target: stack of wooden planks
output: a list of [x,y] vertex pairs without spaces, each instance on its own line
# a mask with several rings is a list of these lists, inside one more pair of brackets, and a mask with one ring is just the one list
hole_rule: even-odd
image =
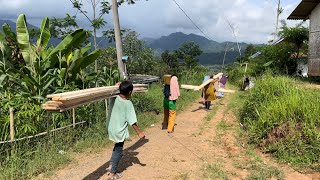
[[[204,82],[200,85],[199,86],[189,85],[181,85],[181,88],[184,89],[192,90],[197,91],[201,90],[207,85],[215,79],[216,79],[223,75],[223,73],[219,73],[215,75],[214,74],[213,78],[208,80]],[[234,90],[230,90],[222,88],[217,89],[218,92],[232,93],[236,92]]]
[[[87,104],[101,100],[110,98],[115,96],[119,94],[119,86],[106,86],[108,87],[103,87],[93,88],[75,91],[67,92],[56,94],[47,95],[47,99],[48,98],[52,100],[48,101],[42,105],[42,108],[48,111],[61,112],[81,106]],[[147,92],[147,85],[145,84],[134,84],[134,88],[133,93],[143,93]]]

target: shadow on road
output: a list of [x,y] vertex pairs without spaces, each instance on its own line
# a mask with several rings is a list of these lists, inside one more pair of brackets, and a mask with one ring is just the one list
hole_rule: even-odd
[[[134,164],[138,164],[141,166],[146,166],[146,164],[141,163],[139,159],[136,157],[139,153],[140,152],[135,152],[136,150],[148,142],[150,141],[147,139],[139,139],[136,143],[129,147],[125,149],[123,154],[124,154],[119,164],[118,169],[120,172],[124,171],[128,168]],[[97,169],[82,179],[85,180],[96,180],[105,175],[107,172],[106,170],[109,165],[109,161],[105,163]]]

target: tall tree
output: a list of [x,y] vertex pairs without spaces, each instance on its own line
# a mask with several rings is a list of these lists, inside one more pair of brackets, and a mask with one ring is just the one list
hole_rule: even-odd
[[[110,4],[107,0],[90,0],[92,11],[92,18],[89,17],[88,12],[89,11],[84,10],[83,6],[82,1],[76,0],[69,0],[73,5],[73,7],[83,14],[90,23],[93,29],[94,47],[96,49],[98,48],[97,37],[97,30],[98,30],[105,26],[108,23],[103,19],[103,15],[108,14],[112,8]],[[136,0],[120,0],[118,1],[117,2],[118,6],[126,2],[129,4],[134,4]],[[95,70],[97,73],[98,67],[97,61],[96,60],[95,65]]]
[[302,46],[308,42],[309,35],[309,31],[308,28],[304,27],[301,22],[294,27],[288,27],[284,21],[282,24],[281,31],[279,31],[279,36],[283,38],[284,38],[285,41],[291,43],[295,46],[296,50],[296,58],[298,58],[302,47],[304,47]]
[[[74,9],[75,8],[83,14],[90,23],[93,29],[94,47],[96,50],[97,48],[97,30],[101,28],[106,25],[106,21],[104,20],[102,16],[106,14],[108,14],[111,9],[111,5],[105,0],[99,1],[101,0],[90,0],[92,9],[92,18],[90,18],[87,11],[83,9],[83,4],[78,0],[70,0],[70,1],[73,5]],[[98,68],[98,64],[96,60],[95,65],[95,72],[97,72]],[[98,8],[100,11],[99,15],[97,15]],[[99,9],[99,5],[100,3],[100,7]]]
[[171,70],[178,67],[179,65],[178,59],[176,55],[174,53],[170,53],[170,51],[169,50],[165,50],[161,55],[161,58],[163,62],[169,66],[170,70]]
[[191,69],[191,68],[196,66],[197,65],[199,61],[197,58],[198,56],[202,54],[203,51],[200,49],[199,45],[194,42],[190,41],[192,42],[187,42],[181,45],[181,47],[177,50],[174,52],[176,53],[178,58],[184,60],[186,67]]
[[54,17],[50,19],[50,32],[52,36],[60,39],[64,39],[67,35],[72,33],[77,27],[78,29],[78,25],[76,21],[76,16],[71,16],[71,15],[67,13],[65,18],[58,18]]
[[128,68],[130,73],[152,73],[155,67],[154,66],[155,63],[154,58],[154,51],[150,48],[146,46],[145,42],[139,39],[139,35],[137,32],[128,30],[124,35],[123,38],[123,45],[124,55],[126,55],[130,57],[130,63],[128,64]]

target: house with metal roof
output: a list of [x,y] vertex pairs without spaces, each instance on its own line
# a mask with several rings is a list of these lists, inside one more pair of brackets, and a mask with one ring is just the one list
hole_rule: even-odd
[[302,0],[300,3],[287,19],[292,20],[310,20],[309,35],[309,48],[308,67],[308,75],[311,76],[320,76],[320,0]]

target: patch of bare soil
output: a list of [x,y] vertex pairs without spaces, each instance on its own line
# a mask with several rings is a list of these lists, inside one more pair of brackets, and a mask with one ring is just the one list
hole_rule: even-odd
[[[238,135],[239,124],[233,112],[227,109],[229,103],[231,94],[221,101],[217,102],[213,105],[215,109],[210,111],[206,111],[199,102],[193,102],[191,106],[184,111],[178,114],[174,133],[168,134],[165,130],[161,130],[161,123],[149,128],[145,132],[147,140],[139,140],[135,137],[130,141],[125,142],[125,152],[119,168],[123,175],[122,179],[126,180],[143,179],[147,180],[156,179],[209,179],[208,174],[209,166],[213,164],[220,164],[228,179],[245,179],[251,174],[250,169],[246,168],[246,162],[250,161],[252,157],[246,155],[246,150],[243,146],[243,143],[239,141]],[[107,174],[106,169],[108,165],[108,161],[111,155],[112,147],[109,147],[101,152],[94,154],[76,154],[74,162],[67,167],[56,172],[50,177],[45,178],[48,179],[75,180],[82,179],[90,180],[103,179],[107,179]],[[312,175],[306,175],[296,172],[290,168],[282,165],[278,165],[265,155],[258,154],[266,164],[272,164],[284,172],[286,179],[312,179]],[[207,115],[213,115],[211,120],[206,120]],[[45,179],[44,175],[36,178],[39,179]]]
[[316,89],[320,89],[320,85],[318,84],[306,84],[302,86],[306,88]]

